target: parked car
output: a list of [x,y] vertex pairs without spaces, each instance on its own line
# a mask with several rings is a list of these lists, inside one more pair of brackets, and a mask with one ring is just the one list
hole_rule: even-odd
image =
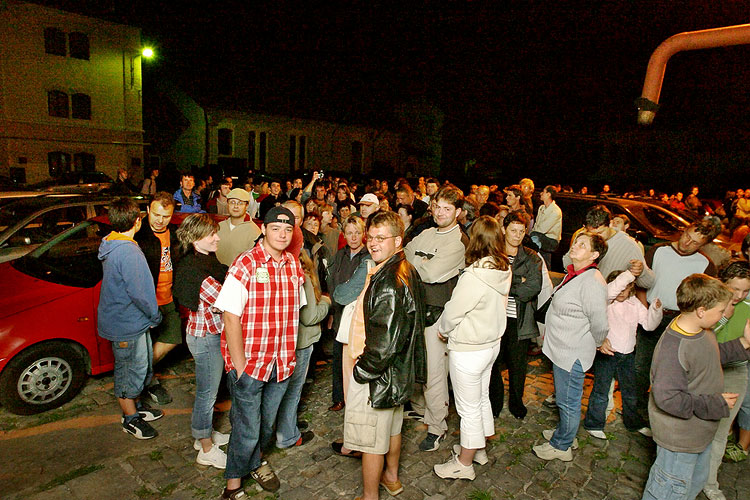
[[[47,195],[17,200],[0,206],[0,263],[21,257],[52,237],[77,224],[97,215],[106,214],[108,206],[113,197],[109,196],[99,196],[89,197],[72,194],[47,194]],[[147,203],[146,197],[136,196],[144,210]]]
[[82,171],[80,172],[67,172],[58,177],[32,185],[30,189],[39,191],[52,192],[81,193],[104,193],[108,191],[112,188],[114,182],[109,176],[102,172],[96,171]]
[[[78,223],[39,245],[26,255],[11,262],[0,263],[0,281],[4,286],[0,288],[0,402],[7,410],[17,414],[34,414],[58,407],[72,399],[82,388],[88,375],[96,375],[112,370],[114,361],[110,343],[97,335],[97,311],[101,281],[103,272],[98,256],[100,242],[111,230],[106,216],[102,215]],[[175,213],[172,224],[179,224],[188,214]],[[211,216],[221,221],[225,216]]]
[[[676,241],[684,229],[693,221],[658,202],[642,199],[637,199],[564,193],[558,193],[555,199],[563,214],[562,235],[559,247],[552,255],[552,269],[556,271],[563,271],[562,258],[569,248],[573,234],[584,225],[586,211],[595,205],[601,204],[609,208],[613,215],[624,214],[628,216],[631,222],[628,233],[643,244],[645,251],[657,243],[665,241]],[[713,241],[719,247],[729,248],[730,244],[722,235]]]

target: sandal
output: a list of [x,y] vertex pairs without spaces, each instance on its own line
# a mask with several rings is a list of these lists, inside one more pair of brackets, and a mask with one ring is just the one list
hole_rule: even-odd
[[362,452],[353,450],[347,453],[342,453],[343,443],[336,442],[332,442],[331,447],[335,453],[341,456],[353,458],[362,458]]
[[383,486],[386,490],[391,496],[395,496],[399,494],[404,491],[402,483],[398,479],[394,482],[387,482],[382,475],[379,482],[380,486]]

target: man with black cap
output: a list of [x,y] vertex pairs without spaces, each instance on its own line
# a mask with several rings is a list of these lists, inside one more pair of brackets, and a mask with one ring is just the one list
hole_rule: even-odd
[[261,230],[264,237],[255,247],[239,255],[230,267],[222,290],[213,307],[222,310],[225,327],[221,341],[232,405],[230,416],[232,434],[227,452],[226,487],[221,498],[238,499],[246,495],[241,487],[241,479],[249,474],[266,491],[277,491],[280,485],[278,478],[266,460],[261,460],[261,449],[269,444],[273,437],[273,427],[280,403],[296,364],[295,351],[303,284],[304,275],[299,262],[287,249],[292,239],[295,217],[288,208],[278,206],[268,209]]
[[218,234],[220,239],[216,253],[216,257],[222,264],[230,266],[241,253],[253,247],[261,232],[257,225],[245,215],[252,196],[245,190],[241,188],[233,188],[226,196],[226,203],[230,218],[220,222]]

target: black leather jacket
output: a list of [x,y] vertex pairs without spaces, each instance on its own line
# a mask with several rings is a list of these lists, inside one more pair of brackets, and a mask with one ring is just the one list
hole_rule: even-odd
[[426,357],[424,333],[424,295],[422,283],[416,270],[406,260],[402,250],[390,258],[382,268],[372,276],[364,298],[364,311],[366,338],[364,350],[353,369],[354,379],[361,384],[369,383],[372,408],[391,408],[404,404],[411,396],[414,383],[424,383],[426,379]]
[[512,279],[510,293],[516,300],[518,328],[518,341],[534,338],[539,335],[539,329],[534,315],[537,308],[537,298],[542,286],[542,261],[536,252],[526,247],[520,246],[511,266],[512,272]]

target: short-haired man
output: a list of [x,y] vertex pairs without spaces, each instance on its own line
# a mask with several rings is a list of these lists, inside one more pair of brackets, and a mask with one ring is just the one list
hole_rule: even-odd
[[416,197],[411,187],[407,183],[403,183],[396,189],[396,200],[397,204],[411,205],[414,209],[414,217],[417,219],[422,217],[427,210],[428,207],[426,203]]
[[220,222],[218,234],[220,238],[216,255],[217,259],[223,264],[229,266],[233,263],[237,256],[253,247],[261,232],[257,225],[246,216],[247,207],[251,200],[250,194],[242,188],[235,188],[227,193],[227,205],[230,217]]
[[193,175],[189,173],[182,173],[180,180],[180,188],[175,192],[173,196],[175,204],[175,210],[179,212],[188,213],[203,213],[200,203],[201,199],[200,195],[196,192],[194,192],[195,184],[195,179]]
[[162,411],[144,408],[137,400],[152,375],[150,329],[159,324],[161,317],[156,301],[153,284],[145,257],[132,237],[141,227],[140,211],[136,202],[129,198],[117,198],[110,204],[108,216],[114,230],[102,240],[98,254],[103,266],[103,277],[98,308],[98,332],[101,337],[110,341],[114,355],[114,392],[122,411],[121,423],[124,431],[140,439],[149,439],[156,436],[156,431],[147,423],[163,416]]
[[272,180],[269,186],[269,194],[260,202],[259,213],[259,218],[264,219],[266,214],[272,207],[277,206],[286,201],[287,197],[281,190],[281,184],[276,180]]
[[428,178],[426,181],[426,193],[431,201],[435,195],[440,188],[440,184],[438,180],[434,178]]
[[427,314],[424,332],[427,352],[427,380],[423,387],[423,391],[412,398],[412,411],[407,416],[415,418],[422,414],[424,423],[428,426],[428,433],[419,446],[422,451],[436,451],[447,433],[447,421],[449,399],[447,378],[448,370],[447,344],[439,339],[437,332],[437,321],[445,304],[449,300],[458,280],[459,271],[465,267],[465,250],[468,240],[458,223],[464,201],[461,191],[453,186],[442,187],[435,197],[436,202],[433,216],[437,227],[426,229],[416,236],[404,249],[407,260],[415,267],[425,287],[425,302]]
[[701,252],[701,248],[713,239],[720,229],[708,218],[691,225],[685,229],[678,240],[673,242],[666,242],[655,245],[648,250],[645,257],[647,267],[652,268],[654,275],[654,282],[645,295],[649,304],[658,298],[663,303],[663,319],[659,326],[652,333],[639,327],[637,332],[636,351],[636,374],[637,408],[645,416],[648,404],[648,392],[651,363],[655,346],[662,333],[679,313],[677,301],[677,288],[683,280],[692,274],[701,273],[716,277],[717,271],[711,259]]
[[208,213],[214,213],[220,215],[230,215],[227,196],[232,189],[232,185],[231,178],[227,179],[226,178],[221,181],[218,192],[215,197],[208,201],[206,208]]
[[506,197],[506,201],[511,211],[521,210],[525,210],[523,202],[523,193],[519,185],[513,185],[505,188]]
[[295,350],[299,318],[300,299],[304,276],[298,260],[286,250],[292,239],[295,216],[286,207],[270,207],[266,214],[262,228],[263,238],[254,248],[241,254],[230,267],[222,290],[213,306],[222,311],[225,325],[221,340],[227,378],[232,404],[230,416],[232,434],[227,452],[226,487],[221,498],[236,499],[245,497],[240,480],[249,474],[266,491],[277,491],[280,485],[278,478],[266,461],[261,459],[261,449],[270,444],[278,409],[296,363]]
[[[178,345],[182,343],[181,321],[172,296],[173,272],[174,266],[181,256],[179,250],[180,246],[176,236],[176,227],[169,225],[176,206],[173,198],[168,192],[157,192],[148,207],[148,224],[143,224],[133,237],[144,253],[153,278],[156,299],[163,318],[161,323],[151,333],[153,344],[153,365],[157,363]],[[147,392],[151,399],[158,404],[169,404],[172,398],[154,376]]]
[[410,398],[415,382],[424,380],[424,338],[422,334],[424,326],[423,292],[419,277],[402,252],[403,223],[395,212],[378,212],[367,220],[367,246],[371,256],[377,265],[369,271],[369,284],[357,300],[354,315],[364,320],[364,343],[358,356],[348,388],[344,427],[345,447],[362,453],[363,500],[378,500],[378,489],[380,484],[393,496],[404,490],[398,476],[404,403]]
[[539,249],[547,264],[548,268],[551,267],[551,252],[554,252],[557,248],[561,239],[562,223],[562,212],[558,205],[554,201],[557,194],[556,186],[548,185],[543,190],[540,196],[542,203],[539,207],[537,215],[532,230],[530,234],[530,238]]

